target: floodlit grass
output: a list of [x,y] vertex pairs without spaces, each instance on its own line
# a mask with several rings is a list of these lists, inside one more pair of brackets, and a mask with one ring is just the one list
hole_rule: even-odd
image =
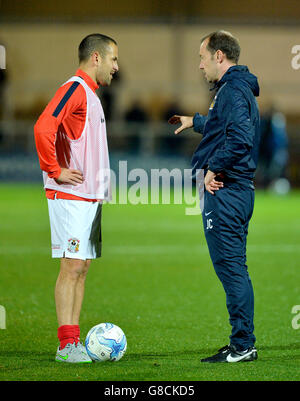
[[54,298],[54,288],[59,266],[58,261],[50,257],[50,234],[46,199],[40,185],[7,185],[0,185],[0,304],[6,308],[7,328],[0,331],[0,380],[98,380],[102,381],[203,380],[300,380],[300,331],[292,328],[292,307],[300,303],[299,283],[300,251],[300,192],[293,192],[284,198],[257,191],[254,215],[250,224],[248,242],[248,265],[255,291],[255,330],[259,359],[252,363],[224,364],[200,364],[200,358],[208,356],[227,343],[230,330],[223,289],[214,272],[204,238],[201,216],[186,216],[184,205],[105,205],[103,212],[103,257],[93,262],[87,278],[86,289],[80,324],[83,340],[89,328],[101,322],[112,322],[121,327],[127,336],[128,351],[121,361],[114,363],[103,363],[81,366],[55,363],[54,359],[58,342]]

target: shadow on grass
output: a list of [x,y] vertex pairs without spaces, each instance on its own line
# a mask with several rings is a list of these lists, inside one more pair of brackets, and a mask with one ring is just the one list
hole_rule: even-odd
[[[279,361],[291,361],[300,359],[300,353],[292,353],[295,351],[300,350],[300,342],[284,345],[261,345],[257,346],[259,359],[257,360],[264,361],[268,361],[272,359]],[[182,360],[185,359],[191,359],[191,357],[201,358],[203,356],[210,356],[216,353],[218,349],[210,347],[211,348],[204,348],[198,349],[167,352],[158,353],[128,353],[127,358],[131,360],[151,359],[162,358],[177,358]],[[285,353],[284,355],[278,355],[278,352],[274,355],[266,356],[264,354],[265,351],[289,351],[289,354]]]
[[[126,359],[129,361],[145,360],[149,360],[161,358],[177,358],[182,360],[185,359],[190,359],[193,357],[199,358],[202,355],[208,355],[216,352],[216,348],[207,348],[203,349],[184,350],[180,351],[177,350],[168,352],[140,353],[134,353],[126,352]],[[53,362],[55,358],[55,352],[52,353],[39,351],[35,352],[20,350],[10,351],[0,352],[0,360],[6,361],[10,360],[14,360],[15,362],[20,361],[20,364],[25,362],[25,361],[34,363],[35,362]]]
[[0,354],[0,359],[6,361],[10,359],[13,360],[17,360],[21,361],[42,362],[50,362],[54,361],[55,357],[55,352],[52,353],[44,351],[45,352],[37,351],[26,351],[22,350],[22,351],[15,350],[13,351],[4,351],[6,352],[1,351]]
[[[185,350],[180,351],[176,350],[167,352],[141,353],[128,353],[127,357],[133,360],[136,359],[146,358],[144,359],[163,358],[172,358],[189,359],[193,356],[198,358],[201,355],[209,355],[217,352],[217,350],[214,346],[214,348],[205,348],[201,349]],[[183,358],[186,357],[188,358]]]
[[[147,352],[134,353],[126,352],[126,360],[129,362],[135,361],[159,359],[164,358],[168,359],[171,358],[175,358],[183,360],[188,359],[200,358],[203,356],[210,356],[218,351],[215,347],[206,348],[202,348],[190,350],[180,350],[182,351],[174,350],[172,351],[147,353]],[[283,345],[259,345],[257,346],[259,358],[260,361],[278,360],[286,361],[299,360],[300,358],[300,354],[298,353],[290,354],[300,349],[300,342],[298,343],[294,343]],[[20,365],[26,361],[35,362],[53,362],[55,358],[55,352],[35,351],[36,352],[20,350],[16,350],[12,351],[1,351],[0,354],[2,361],[14,360],[16,364],[19,360]],[[289,354],[279,355],[277,352],[273,355],[264,355],[264,351],[290,351]],[[0,361],[0,367],[2,364]],[[15,368],[19,368],[16,365]]]
[[296,350],[300,350],[300,340],[299,343],[294,343],[286,345],[259,345],[257,348],[262,351],[285,351],[283,350],[289,351]]

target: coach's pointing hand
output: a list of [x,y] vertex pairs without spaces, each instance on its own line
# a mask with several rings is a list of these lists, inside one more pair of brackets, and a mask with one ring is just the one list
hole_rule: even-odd
[[55,180],[58,184],[69,184],[73,185],[82,184],[83,182],[83,177],[82,173],[78,170],[63,168],[61,168],[61,173],[59,177]]
[[181,123],[182,125],[173,133],[177,134],[184,130],[185,129],[194,127],[193,126],[193,117],[188,116],[184,116],[174,115],[168,121],[168,123],[172,124],[174,124],[172,125]]

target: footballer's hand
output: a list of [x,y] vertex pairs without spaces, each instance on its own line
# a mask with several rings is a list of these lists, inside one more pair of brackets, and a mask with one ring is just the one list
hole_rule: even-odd
[[84,180],[83,177],[82,173],[78,170],[63,168],[61,168],[61,172],[60,176],[56,179],[54,180],[59,184],[69,184],[73,185],[82,184]]
[[[206,175],[205,178],[205,187],[208,192],[213,195],[214,195],[214,191],[216,191],[223,187],[224,185],[222,181],[218,181],[214,178],[217,176],[216,174],[209,170],[208,170]],[[217,175],[219,176],[222,178],[222,175],[220,174]]]
[[192,128],[193,126],[193,117],[188,116],[184,116],[174,115],[168,121],[168,123],[172,124],[174,124],[172,125],[181,123],[181,126],[176,130],[174,132],[176,135],[180,133],[182,131],[188,128]]

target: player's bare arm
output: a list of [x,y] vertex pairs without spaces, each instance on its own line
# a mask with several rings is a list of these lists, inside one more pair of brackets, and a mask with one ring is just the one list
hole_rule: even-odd
[[168,121],[170,124],[175,125],[181,123],[181,126],[176,130],[174,132],[175,135],[179,134],[181,132],[186,129],[194,127],[193,126],[193,117],[188,116],[184,116],[174,115]]

